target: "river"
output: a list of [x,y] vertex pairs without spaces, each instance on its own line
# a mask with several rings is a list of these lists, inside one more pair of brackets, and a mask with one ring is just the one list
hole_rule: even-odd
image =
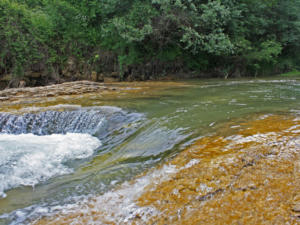
[[[221,220],[225,224],[258,224],[262,221],[295,223],[299,222],[291,209],[284,208],[282,201],[292,205],[297,191],[295,182],[297,181],[300,144],[300,79],[264,79],[216,80],[212,79],[177,82],[158,82],[131,84],[126,87],[127,93],[116,91],[112,94],[104,95],[96,93],[53,99],[45,104],[42,99],[26,105],[2,106],[0,116],[0,224],[106,224],[219,224]],[[257,197],[246,201],[244,209],[237,204],[246,199],[246,195],[255,196],[258,191]],[[268,155],[276,155],[277,165],[262,169],[265,165],[273,165]],[[264,205],[267,198],[273,199],[275,203],[267,209]],[[270,177],[283,174],[267,184],[263,183]],[[294,161],[294,168],[284,167],[288,161]],[[254,209],[259,202],[265,214]],[[284,196],[279,193],[290,189],[290,196]],[[242,185],[254,177],[251,184],[247,183],[246,188]],[[266,215],[270,212],[274,213],[268,220]],[[278,191],[272,195],[271,188]],[[243,194],[234,191],[243,189]],[[236,214],[231,212],[240,207]],[[254,166],[247,171],[249,165]],[[223,205],[225,201],[231,205]],[[286,212],[291,213],[285,218]],[[281,207],[282,211],[275,211]],[[286,150],[284,156],[282,149]]]

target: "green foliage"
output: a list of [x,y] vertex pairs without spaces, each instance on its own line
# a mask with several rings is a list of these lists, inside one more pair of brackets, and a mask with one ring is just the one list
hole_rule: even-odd
[[286,73],[280,74],[280,76],[285,77],[300,77],[300,71],[294,70],[295,71],[291,71]]
[[225,71],[226,75],[236,74],[237,70],[243,75],[258,75],[270,70],[285,71],[300,68],[300,57],[298,53],[300,49],[300,0],[159,0],[0,0],[0,75],[12,73],[16,77],[21,77],[25,75],[26,71],[37,70],[44,73],[54,71],[62,71],[69,57],[73,57],[87,65],[81,65],[90,70],[101,68],[108,71],[116,71],[122,76],[129,73],[142,73],[157,76],[160,72],[177,71],[199,71],[204,72]]
[[252,52],[248,55],[248,59],[254,61],[264,61],[267,63],[275,63],[276,61],[277,56],[281,53],[282,48],[280,43],[276,42],[276,41],[269,40],[261,43],[260,44],[257,49],[250,51]]
[[0,3],[0,38],[1,60],[0,69],[9,72],[13,72],[17,76],[23,76],[29,62],[36,63],[41,58],[43,58],[42,47],[43,49],[42,37],[35,35],[40,31],[44,31],[43,22],[48,23],[47,19],[43,20],[45,15],[37,11],[32,11],[25,5],[14,2],[15,1],[1,0]]

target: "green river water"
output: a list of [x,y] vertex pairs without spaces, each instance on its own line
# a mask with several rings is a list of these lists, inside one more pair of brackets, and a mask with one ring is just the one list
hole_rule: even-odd
[[82,107],[102,105],[119,107],[126,111],[142,114],[143,118],[128,125],[135,127],[135,131],[119,143],[112,146],[108,143],[87,159],[73,162],[71,166],[75,168],[74,172],[67,175],[52,178],[33,187],[23,186],[6,191],[7,197],[0,199],[0,224],[26,224],[29,218],[33,218],[37,215],[46,214],[45,207],[66,207],[76,201],[90,197],[100,195],[112,189],[119,184],[129,180],[158,164],[163,164],[199,137],[212,134],[222,123],[233,120],[246,121],[249,116],[258,115],[300,113],[300,79],[279,79],[203,80],[196,80],[181,82],[185,85],[167,85],[163,88],[150,90],[126,97],[111,96],[104,99],[100,96],[94,95],[87,97],[82,97],[78,101]]

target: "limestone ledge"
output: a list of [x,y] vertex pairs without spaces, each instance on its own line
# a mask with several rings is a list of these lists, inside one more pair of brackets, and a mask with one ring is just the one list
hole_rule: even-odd
[[40,87],[35,87],[17,88],[7,89],[0,91],[0,102],[13,100],[25,98],[31,98],[50,97],[66,95],[75,95],[99,91],[104,90],[116,90],[116,87],[109,87],[101,83],[94,82],[90,81],[75,81],[73,82],[68,82],[64,83]]
[[89,81],[76,81],[72,82],[69,82],[47,86],[39,87],[32,87],[8,89],[0,91],[0,112],[7,112],[19,114],[50,110],[67,110],[76,107],[85,107],[107,105],[115,105],[114,100],[127,99],[131,98],[132,99],[154,96],[158,93],[169,88],[178,87],[189,86],[188,84],[177,82],[122,82],[100,83]]
[[[59,212],[51,217],[45,217],[32,223],[36,225],[46,225],[89,224],[126,224],[130,225],[147,224],[157,225],[172,224],[176,225],[187,224],[191,225],[210,224],[300,224],[300,154],[299,150],[300,144],[300,120],[298,116],[274,115],[245,120],[236,127],[237,121],[228,122],[220,126],[214,135],[201,138],[189,146],[166,164],[160,165],[155,169],[149,172],[150,181],[137,196],[130,198],[126,195],[131,185],[133,189],[146,182],[141,178],[149,176],[143,174],[130,183],[129,187],[122,185],[110,194],[93,198],[87,202],[81,203],[69,212]],[[161,169],[168,178],[155,178],[151,173],[157,174]],[[172,172],[163,169],[165,165],[168,168],[174,168]],[[126,207],[131,207],[130,213],[126,214]]]

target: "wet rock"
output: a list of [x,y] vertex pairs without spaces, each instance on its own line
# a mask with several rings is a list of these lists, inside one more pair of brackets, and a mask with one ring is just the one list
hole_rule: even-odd
[[[221,132],[214,137],[204,137],[178,155],[171,163],[181,169],[168,180],[159,184],[153,184],[140,196],[139,203],[142,207],[153,207],[162,213],[151,218],[151,222],[157,224],[285,224],[295,224],[300,215],[300,204],[299,188],[298,180],[300,175],[298,167],[300,160],[300,155],[297,150],[299,149],[293,141],[297,136],[292,129],[298,130],[299,121],[278,116],[274,116],[261,120],[256,120],[243,124],[246,128],[237,132],[238,141],[226,137],[226,133]],[[200,159],[201,163],[195,164],[191,167],[185,166],[195,159]],[[182,210],[186,213],[177,218],[177,211]],[[175,190],[179,190],[179,195],[169,194]],[[289,202],[293,199],[295,204],[291,207]],[[267,143],[273,142],[272,147]],[[284,137],[280,134],[284,131]]]
[[[109,98],[127,98],[128,95],[138,97],[140,92],[152,94],[153,89],[161,90],[172,85],[181,86],[186,84],[180,83],[168,83],[164,82],[162,83],[158,82],[136,83],[100,83],[89,81],[74,81],[72,82],[67,82],[60,84],[54,84],[46,86],[38,87],[15,88],[7,89],[0,91],[0,111],[7,112],[12,112],[17,114],[27,112],[31,112],[33,108],[47,108],[47,107],[60,104],[90,106],[94,106],[98,104],[102,105],[102,99]],[[122,95],[118,94],[122,92]],[[27,85],[27,80],[25,80]]]
[[300,213],[300,203],[298,203],[294,205],[292,209],[294,212]]
[[[125,224],[229,224],[299,224],[300,196],[300,187],[299,183],[300,171],[300,159],[299,146],[294,142],[295,138],[299,138],[299,132],[300,120],[293,117],[289,118],[281,116],[271,116],[265,119],[251,121],[241,124],[245,128],[228,133],[228,124],[214,135],[201,138],[180,153],[166,165],[161,166],[145,175],[150,177],[151,181],[136,198],[128,202],[128,198],[119,198],[123,195],[116,194],[118,201],[114,204],[136,205],[136,210],[127,212],[132,216],[130,222]],[[70,224],[76,218],[77,223],[86,224],[86,221],[96,221],[107,224],[118,224],[123,218],[117,217],[122,213],[109,209],[109,203],[99,197],[96,201],[91,201],[68,214],[60,213],[54,216],[38,221],[35,225],[62,224]],[[128,193],[128,185],[125,190],[120,187],[115,193]],[[164,170],[165,167],[177,169],[166,174]],[[140,178],[138,177],[129,188],[135,188]],[[154,175],[163,170],[164,178]],[[111,196],[108,202],[115,202]],[[99,209],[95,213],[91,213],[95,208]],[[291,202],[295,203],[291,209]],[[237,136],[235,140],[232,135]]]
[[20,81],[18,86],[22,88],[18,88],[6,89],[0,92],[0,96],[3,100],[7,98],[12,99],[18,99],[27,98],[34,97],[32,98],[43,97],[47,97],[67,95],[79,94],[99,91],[104,90],[105,87],[96,82],[86,81],[68,82],[60,84],[41,87],[35,87],[25,88],[23,87],[27,84],[24,80]]

